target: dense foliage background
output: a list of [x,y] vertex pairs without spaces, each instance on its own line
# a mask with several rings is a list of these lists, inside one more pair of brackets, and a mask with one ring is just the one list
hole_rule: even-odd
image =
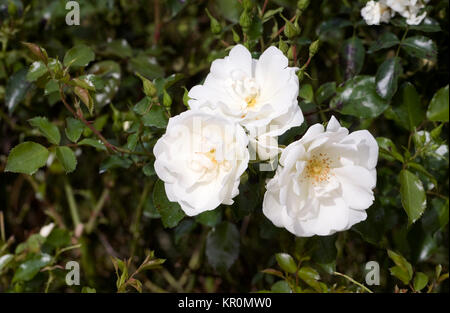
[[[271,0],[267,1],[112,0],[80,1],[80,26],[67,26],[65,0],[0,0],[0,292],[136,291],[155,292],[245,292],[266,290],[305,292],[371,291],[380,292],[448,292],[449,199],[448,142],[448,0],[432,0],[427,7],[427,17],[421,25],[408,27],[400,17],[380,26],[366,26],[360,15],[364,0],[316,1]],[[185,217],[177,204],[168,202],[162,184],[154,173],[152,147],[164,131],[168,117],[186,110],[186,91],[204,79],[213,60],[226,55],[236,42],[244,43],[257,57],[272,43],[284,51],[294,65],[302,68],[299,103],[305,116],[305,123],[282,136],[281,144],[287,144],[301,137],[309,125],[327,121],[333,114],[350,130],[367,129],[376,137],[380,147],[375,204],[368,209],[368,219],[348,231],[327,237],[297,238],[285,230],[274,227],[261,212],[265,178],[274,174],[256,171],[257,164],[252,164],[243,177],[236,203],[192,218]],[[375,260],[380,264],[381,285],[365,287],[365,264]],[[65,263],[72,260],[80,263],[81,286],[67,286]],[[52,222],[56,225],[48,236],[40,228]],[[310,44],[319,39],[318,53],[311,53]],[[157,88],[154,94],[148,80]]]

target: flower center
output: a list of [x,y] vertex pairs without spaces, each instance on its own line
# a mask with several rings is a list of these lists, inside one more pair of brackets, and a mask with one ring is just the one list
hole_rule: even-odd
[[330,167],[331,163],[330,158],[326,155],[328,154],[320,153],[314,156],[308,160],[305,170],[305,174],[306,178],[310,179],[314,185],[322,183],[328,181],[331,175],[331,169]]
[[258,105],[258,99],[260,91],[257,83],[254,78],[247,76],[247,74],[240,70],[236,70],[231,73],[231,78],[229,82],[231,88],[231,92],[239,103],[239,105],[244,112],[250,109],[255,110]]

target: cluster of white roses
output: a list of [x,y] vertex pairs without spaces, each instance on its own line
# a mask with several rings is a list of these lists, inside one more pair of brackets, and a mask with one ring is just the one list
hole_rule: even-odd
[[429,3],[429,0],[384,0],[374,1],[372,0],[367,2],[366,6],[361,11],[362,16],[368,25],[380,25],[380,23],[389,23],[390,19],[397,13],[406,19],[406,23],[410,25],[419,25],[426,16],[426,12],[422,12],[425,7],[425,3]]
[[229,56],[214,61],[203,85],[194,86],[188,94],[190,110],[170,119],[166,132],[154,146],[155,170],[160,179],[164,181],[167,196],[170,201],[178,202],[185,213],[191,216],[216,208],[221,204],[231,205],[239,190],[240,177],[247,169],[249,160],[253,159],[251,151],[256,151],[259,160],[276,159],[281,151],[280,164],[275,175],[268,183],[263,205],[263,212],[276,226],[285,228],[297,236],[327,235],[346,229],[366,218],[365,210],[371,205],[374,199],[372,190],[376,183],[376,165],[378,157],[378,144],[368,131],[356,131],[351,134],[332,116],[326,129],[320,124],[312,125],[302,139],[291,144],[283,150],[278,147],[277,137],[289,129],[302,124],[304,119],[297,101],[299,84],[295,68],[288,66],[288,60],[278,48],[271,46],[256,61],[244,46],[238,44],[230,51]]

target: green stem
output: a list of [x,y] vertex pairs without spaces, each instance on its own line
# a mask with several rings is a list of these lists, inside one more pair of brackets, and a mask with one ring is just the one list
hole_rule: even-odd
[[135,253],[137,242],[138,237],[139,239],[139,234],[140,222],[143,210],[143,208],[149,192],[153,183],[148,181],[145,185],[140,197],[138,205],[136,209],[136,213],[134,221],[130,229],[133,235],[133,239],[131,247],[131,257],[133,257]]
[[371,290],[362,284],[356,281],[352,278],[344,274],[337,272],[332,273],[335,275],[341,276],[345,278],[351,282],[357,285],[369,293],[374,293]]
[[90,218],[86,226],[86,231],[88,234],[91,233],[95,225],[96,220],[106,201],[109,196],[109,189],[105,188],[102,193],[93,210]]
[[70,185],[66,180],[64,183],[64,187],[69,207],[71,215],[75,227],[76,229],[79,224],[81,224],[77,206],[74,198],[73,191]]
[[398,46],[396,53],[396,57],[398,57],[400,50],[402,44],[405,39],[407,34],[409,30],[409,29],[408,25],[407,28],[406,28],[402,38]]

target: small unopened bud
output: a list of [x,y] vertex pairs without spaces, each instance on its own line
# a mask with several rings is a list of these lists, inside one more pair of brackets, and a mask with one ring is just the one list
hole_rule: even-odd
[[249,11],[250,10],[253,8],[253,1],[251,0],[243,0],[242,3],[242,5],[244,9],[245,10]]
[[239,43],[240,41],[240,37],[234,29],[232,28],[233,37],[233,41],[236,43]]
[[281,36],[279,42],[278,46],[279,48],[283,53],[284,54],[286,54],[288,51],[289,47],[287,43],[281,39]]
[[169,110],[170,108],[172,103],[172,99],[169,94],[168,94],[166,90],[164,90],[163,97],[163,103],[164,107],[168,108]]
[[299,0],[297,3],[297,8],[302,11],[304,11],[309,6],[310,2],[310,0]]
[[304,78],[304,70],[300,70],[297,72],[297,76],[300,83]]
[[319,40],[317,40],[313,42],[309,47],[309,56],[312,57],[318,52],[319,48],[319,44],[320,44]]
[[22,44],[26,46],[31,52],[35,59],[41,61],[45,64],[48,64],[48,56],[46,51],[42,48],[35,44],[26,42],[22,42]]
[[244,31],[248,29],[251,25],[252,21],[252,18],[251,13],[245,10],[244,10],[241,15],[239,21],[240,26],[242,27]]
[[218,34],[221,32],[222,28],[220,24],[217,19],[216,19],[212,16],[208,10],[209,9],[205,9],[205,10],[207,14],[210,19],[210,28],[212,33],[214,34]]
[[290,21],[283,17],[286,22],[285,26],[284,31],[285,36],[289,39],[292,39],[300,35],[301,29],[298,23],[298,16],[295,20],[294,23],[290,22]]
[[149,80],[143,76],[138,73],[135,74],[142,80],[143,86],[143,90],[145,95],[152,98],[156,96],[157,94],[157,90],[153,83]]

